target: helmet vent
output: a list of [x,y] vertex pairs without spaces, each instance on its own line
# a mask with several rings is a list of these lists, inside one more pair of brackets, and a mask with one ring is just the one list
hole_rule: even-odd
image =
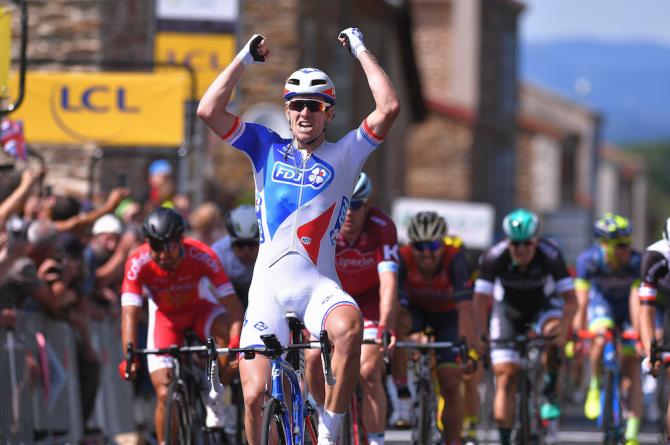
[[298,85],[300,84],[300,80],[299,79],[291,78],[292,79],[288,79],[287,83],[293,85]]
[[323,85],[327,84],[326,80],[322,79],[314,79],[311,81],[311,85],[313,86],[318,85]]

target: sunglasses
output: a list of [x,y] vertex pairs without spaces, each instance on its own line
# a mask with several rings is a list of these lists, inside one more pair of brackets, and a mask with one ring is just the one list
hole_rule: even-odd
[[254,241],[238,240],[239,241],[234,241],[232,242],[232,246],[239,249],[253,249],[259,246],[259,245],[258,241]]
[[515,247],[524,246],[529,246],[533,244],[533,240],[527,240],[523,241],[510,241],[510,244]]
[[148,240],[151,250],[155,252],[171,251],[172,250],[179,246],[179,243],[175,241],[163,242],[152,240]]
[[416,250],[422,252],[425,250],[429,250],[431,252],[437,251],[442,244],[442,240],[434,240],[432,241],[428,241],[418,242],[412,243],[412,247]]
[[288,101],[288,106],[289,110],[300,112],[306,107],[312,113],[325,111],[332,105],[318,100],[304,99],[296,99]]
[[365,205],[366,201],[364,200],[354,200],[350,202],[350,209],[354,211],[358,210],[359,209]]

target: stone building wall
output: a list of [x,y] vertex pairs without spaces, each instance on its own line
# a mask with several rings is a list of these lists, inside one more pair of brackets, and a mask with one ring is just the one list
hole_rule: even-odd
[[470,200],[470,191],[468,186],[471,178],[470,149],[472,142],[472,132],[468,125],[458,122],[439,114],[431,113],[424,122],[411,126],[408,135],[406,157],[406,187],[405,192],[407,196],[455,200]]
[[412,19],[414,24],[413,37],[416,57],[421,79],[424,96],[434,100],[447,101],[454,63],[451,19],[452,7],[451,2],[442,0],[412,0],[411,5]]

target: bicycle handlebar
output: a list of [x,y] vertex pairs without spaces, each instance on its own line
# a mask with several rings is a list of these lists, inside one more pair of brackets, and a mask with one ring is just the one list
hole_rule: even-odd
[[525,335],[519,335],[511,339],[489,339],[488,342],[489,345],[501,346],[522,347],[526,347],[527,348],[537,346],[542,346],[546,343],[551,341],[556,338],[556,335],[543,335],[530,337]]

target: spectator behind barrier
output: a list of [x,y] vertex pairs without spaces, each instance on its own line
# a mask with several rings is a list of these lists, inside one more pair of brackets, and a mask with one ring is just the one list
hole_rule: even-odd
[[97,219],[92,229],[92,236],[84,252],[84,263],[87,274],[84,287],[91,296],[93,304],[93,317],[98,319],[109,315],[116,317],[120,310],[120,288],[123,277],[123,268],[130,251],[142,241],[134,232],[125,230],[120,220],[112,214],[107,214]]
[[210,246],[219,238],[223,235],[222,224],[222,217],[221,212],[215,203],[211,202],[205,202],[195,209],[190,215],[188,219],[189,225],[191,230],[188,236],[190,236]]

